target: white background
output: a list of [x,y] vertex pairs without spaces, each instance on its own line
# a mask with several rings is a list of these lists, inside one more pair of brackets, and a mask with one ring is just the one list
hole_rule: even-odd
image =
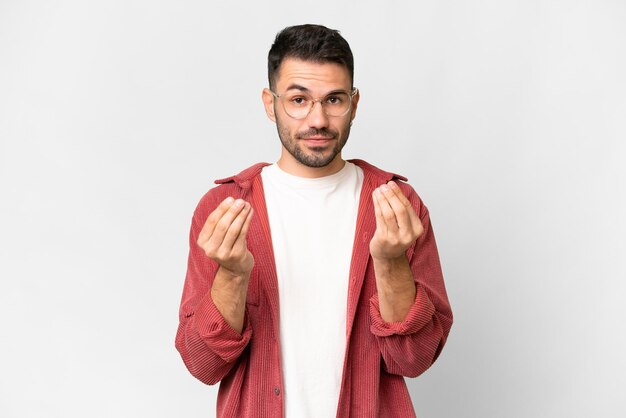
[[215,178],[227,176],[257,161],[275,161],[280,149],[274,126],[265,116],[259,96],[266,83],[266,55],[276,32],[287,25],[312,22],[340,29],[353,48],[356,66],[355,83],[362,91],[359,112],[344,157],[364,159],[408,177],[431,211],[455,321],[447,346],[437,364],[409,385],[419,417],[537,418],[546,417],[626,417],[625,255],[626,171],[626,2],[617,0],[559,1],[286,1],[256,2],[136,0],[72,1],[0,0],[0,417],[212,417],[217,387],[206,387],[189,375],[173,346],[186,263],[188,229],[193,208]]

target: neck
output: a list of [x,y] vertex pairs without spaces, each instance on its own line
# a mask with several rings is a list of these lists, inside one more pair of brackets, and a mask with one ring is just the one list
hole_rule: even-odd
[[307,178],[316,178],[328,176],[339,172],[344,167],[345,162],[341,157],[341,155],[337,155],[328,165],[321,167],[310,167],[292,159],[287,158],[283,155],[277,162],[280,169],[292,175]]

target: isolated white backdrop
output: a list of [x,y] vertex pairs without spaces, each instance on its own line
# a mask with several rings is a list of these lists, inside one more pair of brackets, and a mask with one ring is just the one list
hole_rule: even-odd
[[363,92],[359,112],[344,156],[368,159],[381,167],[407,175],[431,210],[455,321],[447,347],[432,369],[408,383],[419,417],[535,418],[540,417],[626,417],[625,304],[625,226],[626,88],[626,3],[617,0],[559,1],[313,1],[231,2],[143,0],[75,1],[0,0],[0,417],[213,417],[216,388],[204,386],[189,375],[174,348],[178,306],[186,265],[188,227],[195,204],[216,178],[231,174],[256,161],[274,161],[280,152],[274,126],[264,116],[259,94],[266,83],[266,54],[276,32],[287,25],[312,22],[340,29],[351,44],[356,58],[355,83]]

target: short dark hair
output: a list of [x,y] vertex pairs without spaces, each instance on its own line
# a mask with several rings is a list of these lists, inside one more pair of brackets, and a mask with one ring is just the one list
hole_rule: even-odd
[[287,27],[278,33],[268,55],[268,76],[270,88],[274,87],[275,78],[280,66],[285,58],[293,58],[320,63],[336,63],[345,67],[349,73],[352,84],[354,77],[354,64],[352,52],[348,43],[340,34],[339,30],[333,30],[321,25],[306,24]]

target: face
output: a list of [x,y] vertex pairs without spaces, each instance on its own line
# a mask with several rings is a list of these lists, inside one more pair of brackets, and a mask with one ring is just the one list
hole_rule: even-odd
[[[279,163],[282,168],[295,174],[310,169],[324,169],[333,172],[335,167],[342,168],[341,151],[349,136],[351,123],[355,116],[358,99],[358,94],[352,100],[352,108],[345,116],[326,116],[320,103],[315,103],[307,117],[297,120],[286,114],[282,104],[266,89],[263,94],[263,98],[268,117],[276,122],[278,132],[282,145],[282,153]],[[314,98],[324,97],[330,93],[340,90],[349,92],[351,88],[351,80],[347,69],[336,63],[318,63],[288,58],[283,61],[279,69],[274,89],[278,95],[300,92]]]

